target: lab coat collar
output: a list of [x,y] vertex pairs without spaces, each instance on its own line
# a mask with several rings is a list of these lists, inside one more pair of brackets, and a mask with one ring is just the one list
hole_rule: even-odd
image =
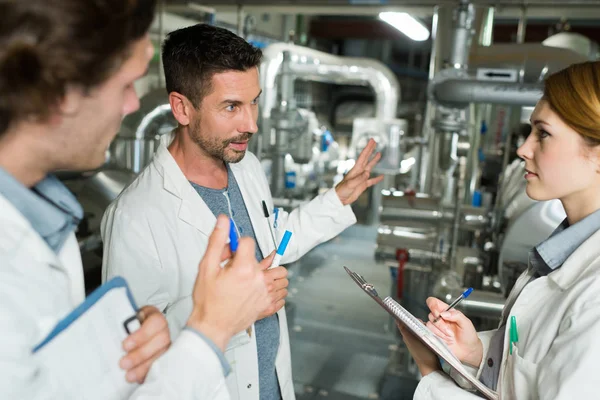
[[600,257],[600,253],[598,250],[598,243],[600,240],[600,229],[591,236],[576,249],[560,268],[549,274],[548,278],[557,284],[563,290],[567,289],[579,279],[581,275],[590,273],[590,268],[595,270],[600,268],[600,264],[593,261]]
[[189,182],[168,150],[168,148],[174,137],[174,133],[173,132],[161,136],[158,148],[152,162],[163,177],[163,189],[181,200],[181,204],[178,213],[178,218],[187,223],[193,226],[202,233],[209,237],[216,223],[216,218]]
[[0,220],[0,226],[11,231],[8,233],[0,232],[0,236],[4,239],[0,241],[0,251],[5,250],[9,252],[22,244],[26,238],[29,247],[35,250],[30,252],[34,258],[41,263],[50,265],[58,269],[65,270],[57,255],[49,246],[45,241],[33,228],[25,216],[18,211],[4,196],[0,194],[0,209],[3,210]]
[[[167,149],[174,137],[174,133],[172,132],[161,137],[159,146],[152,161],[163,176],[163,188],[181,200],[181,204],[178,215],[181,220],[193,226],[205,235],[210,236],[216,223],[216,217],[189,182]],[[234,175],[239,187],[251,221],[254,227],[261,227],[261,223],[268,227],[269,221],[263,216],[262,201],[266,199],[266,193],[261,194],[257,190],[260,186],[253,174],[254,169],[248,157],[255,157],[247,153],[245,157],[240,162],[229,164],[231,171]],[[255,228],[256,241],[265,257],[275,248],[269,235],[269,230]]]

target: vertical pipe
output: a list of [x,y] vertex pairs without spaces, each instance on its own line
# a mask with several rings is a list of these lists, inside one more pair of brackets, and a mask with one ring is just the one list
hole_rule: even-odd
[[479,154],[479,150],[481,146],[480,141],[480,130],[479,125],[480,118],[477,105],[471,104],[469,108],[468,116],[469,120],[468,127],[470,147],[467,162],[467,172],[465,180],[466,183],[464,197],[464,204],[471,204],[475,190],[477,190],[478,182],[480,175]]
[[[285,173],[285,162],[287,138],[288,132],[280,128],[283,121],[278,120],[276,124],[277,126],[275,134],[275,143],[271,169],[271,180],[272,192],[275,197],[279,197],[283,195],[284,191]],[[288,111],[295,108],[293,88],[293,77],[290,64],[292,59],[289,51],[283,51],[283,60],[281,66],[280,80],[279,84],[281,88],[280,93],[280,99],[277,115],[279,119],[285,118]]]
[[516,42],[520,44],[524,43],[525,39],[526,28],[527,22],[527,11],[526,6],[522,6],[521,9],[521,13],[518,24],[517,35]]
[[282,41],[286,43],[294,43],[294,38],[296,34],[297,29],[296,28],[296,16],[292,14],[288,14],[283,16],[283,34]]
[[[469,155],[467,161],[467,174],[465,180],[464,204],[471,204],[475,190],[477,190],[480,174],[479,150],[481,146],[481,128],[483,117],[484,106],[477,104],[471,104],[468,111],[469,121],[470,144]],[[484,9],[481,15],[477,42],[476,46],[491,46],[493,38],[493,29],[495,9],[492,7]]]
[[[421,192],[430,193],[433,170],[431,151],[433,146],[432,131],[430,124],[434,116],[434,108],[431,101],[427,101],[423,118],[421,140],[427,144],[421,144],[416,162],[418,170],[417,175],[419,180],[418,191]],[[436,66],[440,61],[438,56],[439,46],[438,33],[440,13],[440,7],[435,5],[432,19],[431,40],[431,51],[429,63],[428,80],[432,81],[437,71]]]
[[468,3],[468,0],[462,0],[457,10],[453,33],[453,39],[450,57],[450,66],[457,69],[466,69],[468,60],[472,34],[472,27],[474,16],[474,10],[473,5]]
[[457,165],[455,185],[454,198],[454,216],[452,228],[451,244],[449,258],[451,270],[455,270],[456,266],[456,256],[458,244],[459,229],[461,220],[461,211],[462,201],[463,185],[465,180],[466,170],[466,161],[465,157],[460,157]]
[[243,38],[244,38],[244,9],[242,4],[238,4],[237,11],[237,35]]
[[493,7],[490,7],[485,10],[482,22],[482,25],[479,33],[478,42],[479,46],[490,46],[493,41],[493,33],[495,10]]
[[[164,0],[160,0],[158,3],[157,12],[158,12],[159,36],[159,43],[162,42],[165,36],[164,29],[163,21],[164,17]],[[162,52],[159,48],[159,61],[157,67],[158,87],[164,87],[164,76],[163,67]]]

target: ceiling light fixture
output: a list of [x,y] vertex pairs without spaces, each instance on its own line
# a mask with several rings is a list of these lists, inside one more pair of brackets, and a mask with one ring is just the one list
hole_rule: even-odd
[[424,24],[407,13],[403,12],[380,12],[379,18],[394,27],[414,41],[424,41],[428,39],[430,35],[429,29]]

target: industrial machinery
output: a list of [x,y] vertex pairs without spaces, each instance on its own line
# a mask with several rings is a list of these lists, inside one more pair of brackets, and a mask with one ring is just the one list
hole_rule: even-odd
[[[499,316],[506,296],[518,274],[526,267],[528,250],[547,237],[565,216],[559,202],[534,202],[525,196],[522,163],[516,159],[515,149],[527,134],[529,114],[541,95],[543,78],[573,63],[598,57],[598,46],[580,35],[561,33],[539,44],[521,43],[506,45],[494,45],[487,34],[493,22],[493,9],[477,9],[465,0],[450,12],[437,6],[433,20],[451,25],[450,45],[441,46],[440,37],[434,37],[422,131],[417,134],[399,114],[400,88],[395,74],[381,62],[370,59],[338,56],[288,43],[275,43],[265,49],[260,71],[262,90],[259,120],[260,133],[251,142],[253,152],[260,158],[269,179],[275,204],[291,209],[341,180],[369,139],[375,139],[383,158],[374,172],[386,175],[385,181],[371,191],[369,223],[377,225],[376,260],[391,268],[394,294],[413,313],[424,318],[426,313],[422,306],[427,295],[432,293],[443,299],[453,298],[467,286],[479,289],[460,305],[468,315],[476,318],[481,327],[492,326]],[[80,245],[84,251],[97,252],[101,245],[99,238],[99,221],[105,208],[149,162],[156,148],[158,138],[176,127],[164,88],[159,88],[142,96],[140,110],[124,119],[120,133],[110,146],[110,159],[101,170],[65,178],[84,206],[86,213],[85,229],[80,229]],[[373,115],[353,118],[351,135],[344,143],[321,114],[297,102],[297,82],[368,86],[374,95]],[[480,27],[476,23],[476,13],[485,14]]]
[[516,158],[515,150],[528,134],[528,119],[532,109],[541,96],[543,77],[574,63],[592,58],[594,46],[586,46],[587,55],[557,45],[571,47],[567,33],[561,33],[560,40],[551,38],[544,44],[518,44],[509,46],[473,45],[475,9],[468,1],[461,1],[453,16],[452,47],[442,66],[436,56],[440,49],[433,49],[425,122],[420,143],[426,144],[418,154],[419,181],[416,186],[408,185],[400,190],[383,190],[377,241],[376,258],[391,267],[394,279],[393,292],[414,314],[427,318],[427,312],[422,306],[427,296],[432,294],[446,301],[456,297],[468,286],[480,289],[461,304],[462,310],[482,328],[494,327],[500,316],[506,296],[520,273],[526,268],[529,249],[545,239],[566,216],[559,201],[534,202],[525,195],[524,164]]

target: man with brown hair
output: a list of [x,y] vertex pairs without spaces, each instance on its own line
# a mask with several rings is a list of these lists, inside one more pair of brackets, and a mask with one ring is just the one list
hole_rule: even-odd
[[[51,172],[58,170],[90,170],[103,165],[106,150],[119,128],[122,118],[140,106],[132,83],[145,73],[154,51],[147,32],[154,14],[156,0],[0,0],[0,330],[0,399],[46,399],[89,398],[83,393],[72,396],[66,394],[57,378],[57,371],[33,355],[33,350],[50,332],[54,326],[84,300],[83,272],[78,246],[73,232],[82,216],[81,205]],[[254,244],[248,239],[241,240],[236,254],[222,270],[219,263],[231,256],[226,247],[229,221],[221,216],[210,239],[209,248],[199,266],[198,279],[192,294],[193,310],[180,337],[171,345],[165,317],[154,307],[144,307],[141,328],[123,341],[124,356],[121,360],[124,381],[144,383],[140,386],[130,385],[126,393],[120,392],[108,398],[143,397],[170,399],[228,399],[224,379],[229,367],[222,354],[232,334],[250,325],[268,304],[267,290],[254,257]],[[77,352],[88,343],[72,343],[71,352]],[[98,369],[81,365],[85,374]],[[97,349],[99,362],[103,349]]]
[[170,104],[178,125],[172,134],[164,135],[151,163],[106,211],[102,221],[102,233],[104,242],[103,279],[119,275],[126,277],[136,298],[165,311],[172,334],[176,335],[189,316],[192,305],[190,299],[196,260],[206,252],[207,239],[218,214],[226,214],[232,219],[241,236],[252,238],[257,244],[255,256],[264,268],[264,278],[269,287],[270,303],[250,330],[242,330],[232,339],[225,354],[232,367],[227,383],[232,398],[243,400],[294,400],[288,328],[284,306],[288,287],[287,270],[281,267],[270,268],[270,256],[286,230],[294,232],[282,262],[290,264],[319,244],[331,239],[357,221],[350,205],[369,187],[381,181],[382,177],[369,177],[379,158],[374,141],[369,142],[352,169],[340,184],[290,213],[279,211],[277,220],[265,218],[263,205],[273,210],[273,202],[265,174],[256,156],[247,151],[249,141],[257,131],[258,101],[261,92],[258,69],[262,54],[242,38],[225,29],[203,24],[199,24],[171,32],[163,44],[163,61]]

